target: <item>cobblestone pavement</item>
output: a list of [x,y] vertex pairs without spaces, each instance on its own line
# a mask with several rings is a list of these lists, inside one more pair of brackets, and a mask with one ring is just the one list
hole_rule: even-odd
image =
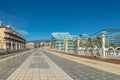
[[120,80],[120,75],[118,75],[108,72],[104,72],[106,71],[101,70],[88,66],[75,62],[64,58],[53,54],[52,53],[43,51],[45,55],[46,55],[55,63],[61,68],[70,76],[75,80]]
[[[25,52],[25,54],[21,54],[15,57],[7,59],[5,59],[2,61],[0,61],[0,80],[6,80],[18,67],[23,63],[26,58],[32,54],[32,51],[29,51]],[[11,57],[11,56],[10,55],[10,57]]]

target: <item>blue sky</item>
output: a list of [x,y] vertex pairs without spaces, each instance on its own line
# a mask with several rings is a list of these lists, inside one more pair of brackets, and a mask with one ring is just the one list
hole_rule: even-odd
[[120,0],[0,0],[0,22],[1,20],[4,24],[8,24],[12,25],[13,28],[19,32],[28,40],[33,40],[46,39],[51,38],[51,33],[54,32],[69,32],[74,35],[79,35],[84,33],[91,34],[102,29],[109,28],[120,28]]

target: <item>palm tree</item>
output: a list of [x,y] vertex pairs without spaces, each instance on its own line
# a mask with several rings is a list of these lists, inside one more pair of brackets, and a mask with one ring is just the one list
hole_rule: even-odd
[[77,47],[77,39],[75,39],[74,42],[74,47],[73,45],[75,51]]
[[95,42],[94,38],[89,37],[86,44],[85,45],[87,48],[92,47],[93,49],[94,45],[94,40]]
[[102,37],[98,36],[95,38],[95,45],[99,48],[103,47],[102,46]]
[[111,47],[116,48],[117,47],[115,43],[111,43],[110,46]]

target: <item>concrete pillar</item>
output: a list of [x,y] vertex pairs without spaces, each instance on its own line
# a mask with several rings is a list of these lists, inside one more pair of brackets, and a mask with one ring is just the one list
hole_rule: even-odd
[[20,45],[21,51],[23,48],[23,44],[21,42]]
[[24,50],[24,46],[25,46],[23,43],[23,48]]
[[23,44],[21,42],[21,47],[23,51]]
[[5,41],[3,41],[3,45],[2,48],[6,50],[7,46]]
[[22,44],[20,42],[20,48],[22,51]]
[[79,50],[80,39],[78,36],[77,41],[77,54]]
[[78,36],[77,43],[77,48],[79,48],[80,40],[80,38]]
[[103,31],[101,32],[102,34],[102,48],[103,58],[105,58],[105,33],[107,32]]
[[69,51],[68,50],[68,40],[66,39],[64,40],[64,44],[65,52]]
[[13,49],[13,41],[11,41],[11,52]]
[[66,42],[66,46],[64,47],[66,47],[65,52],[69,51],[68,50],[68,42]]
[[17,41],[15,44],[16,50],[18,50],[17,47],[18,49],[17,45]]
[[19,42],[19,51],[21,48],[21,44]]

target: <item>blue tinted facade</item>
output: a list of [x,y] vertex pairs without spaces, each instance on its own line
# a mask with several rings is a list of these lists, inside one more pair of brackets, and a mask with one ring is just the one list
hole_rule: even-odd
[[118,32],[113,34],[107,35],[106,34],[105,42],[106,40],[106,45],[109,47],[112,43],[116,45],[116,46],[120,46],[120,32]]
[[88,42],[87,41],[89,37],[87,34],[84,34],[80,35],[80,44],[84,44]]
[[68,50],[74,50],[74,44],[73,40],[75,36],[74,36],[67,32],[55,32],[53,33],[52,34],[52,48],[56,50],[64,50],[65,49],[64,45],[65,47],[64,42],[66,39],[68,43]]

